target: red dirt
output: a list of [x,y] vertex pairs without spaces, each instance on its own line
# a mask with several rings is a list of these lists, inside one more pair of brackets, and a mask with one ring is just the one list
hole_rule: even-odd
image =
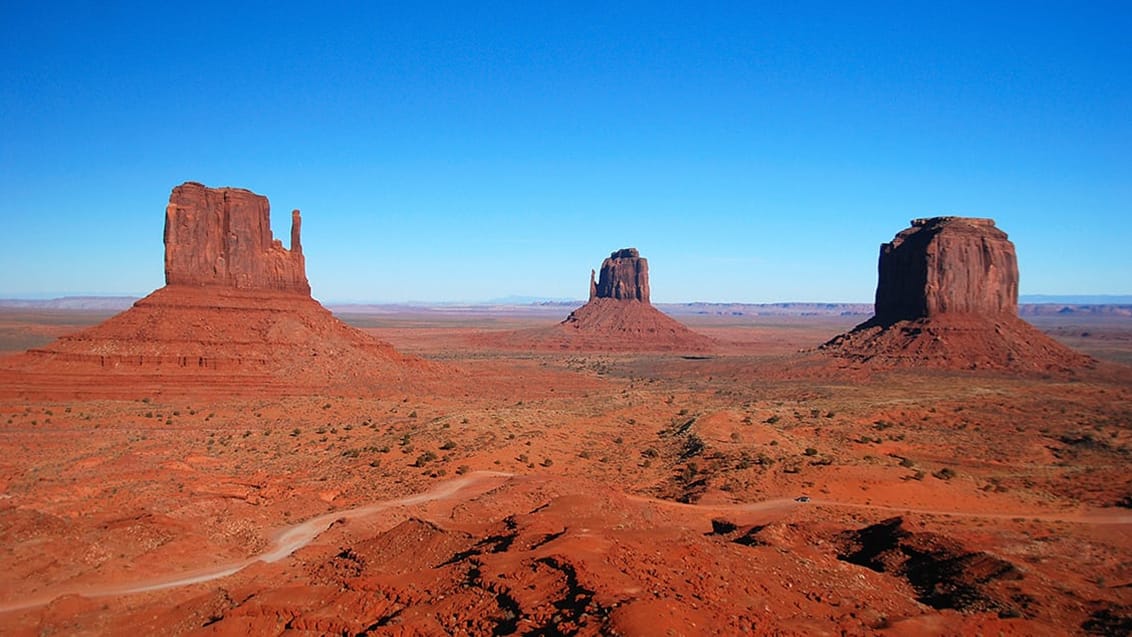
[[[896,369],[857,376],[806,377],[809,359],[779,353],[826,339],[836,323],[770,326],[706,321],[696,326],[718,337],[714,355],[692,359],[670,354],[507,352],[456,345],[484,326],[455,318],[451,326],[372,328],[374,335],[445,370],[435,385],[370,375],[352,391],[293,386],[287,395],[260,397],[252,374],[236,396],[216,384],[178,393],[170,388],[199,374],[161,364],[166,393],[121,399],[133,372],[63,375],[26,399],[5,382],[0,395],[0,535],[7,539],[0,554],[0,617],[6,634],[298,634],[352,633],[775,634],[1119,634],[1132,614],[1132,539],[1127,522],[1132,441],[1132,369],[1106,362],[1066,380],[975,370]],[[308,544],[279,562],[257,562],[223,578],[148,592],[117,595],[127,588],[244,562],[272,549],[281,531],[310,519],[330,525]],[[475,477],[477,471],[505,472],[445,498],[414,501],[355,515],[356,508],[445,489],[454,476]],[[902,523],[873,543],[876,564],[850,559],[870,528],[896,515]],[[159,342],[160,322],[130,324]]]

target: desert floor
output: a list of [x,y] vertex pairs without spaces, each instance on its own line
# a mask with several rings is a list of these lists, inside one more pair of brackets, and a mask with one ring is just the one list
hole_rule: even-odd
[[[1049,377],[921,370],[844,374],[813,367],[799,353],[854,325],[861,317],[680,316],[680,320],[721,343],[711,355],[507,351],[476,346],[475,334],[554,324],[557,313],[453,312],[344,313],[341,318],[409,353],[437,363],[452,376],[447,391],[402,385],[329,395],[229,396],[186,388],[105,399],[57,386],[51,396],[0,390],[0,634],[896,634],[1129,634],[1132,619],[1132,321],[1126,317],[1038,317],[1036,326],[1099,361],[1096,369]],[[0,311],[0,353],[22,351],[105,318],[109,312]]]

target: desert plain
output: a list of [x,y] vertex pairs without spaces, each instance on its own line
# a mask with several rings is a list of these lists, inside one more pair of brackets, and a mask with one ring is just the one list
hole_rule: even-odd
[[[699,353],[533,349],[522,335],[557,325],[571,308],[551,305],[516,308],[333,308],[338,318],[396,348],[415,372],[310,388],[237,377],[228,384],[59,373],[51,383],[8,372],[0,388],[0,633],[15,635],[146,634],[283,634],[960,635],[1128,634],[1132,620],[1132,318],[1115,311],[1043,311],[1027,317],[1041,330],[1096,361],[1086,368],[1038,373],[922,368],[875,369],[832,364],[813,349],[868,316],[831,310],[768,313],[749,307],[690,307],[669,312],[714,345]],[[0,313],[0,351],[16,355],[105,320],[113,310],[7,308]]]

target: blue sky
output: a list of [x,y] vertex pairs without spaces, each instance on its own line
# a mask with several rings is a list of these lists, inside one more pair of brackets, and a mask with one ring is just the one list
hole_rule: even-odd
[[161,230],[170,189],[187,180],[247,188],[271,198],[275,234],[287,240],[290,209],[304,211],[304,248],[314,295],[322,300],[427,301],[480,300],[511,295],[583,298],[590,273],[611,250],[634,245],[650,260],[654,301],[872,301],[878,247],[915,218],[945,214],[994,217],[1017,245],[1024,294],[1132,294],[1132,5],[1126,2],[870,3],[587,3],[583,2],[372,3],[40,3],[0,2],[0,297],[87,293],[143,294],[163,285]]

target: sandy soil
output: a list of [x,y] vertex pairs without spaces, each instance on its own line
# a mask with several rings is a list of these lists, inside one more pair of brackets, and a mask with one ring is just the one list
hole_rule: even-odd
[[[141,396],[54,383],[50,392],[29,393],[15,381],[0,388],[0,633],[7,634],[797,634],[1127,634],[1132,627],[1132,368],[1118,364],[1132,352],[1130,323],[1041,325],[1048,332],[1100,359],[1096,369],[1050,377],[936,370],[840,373],[799,354],[858,322],[860,317],[680,319],[719,345],[700,355],[521,351],[476,346],[477,334],[547,326],[554,318],[458,315],[442,317],[352,316],[346,319],[408,354],[439,366],[441,379],[417,386],[400,382],[379,391],[228,393],[217,387],[179,387],[174,379]],[[17,350],[21,339],[59,335],[96,317],[61,314],[0,315],[0,349]]]

